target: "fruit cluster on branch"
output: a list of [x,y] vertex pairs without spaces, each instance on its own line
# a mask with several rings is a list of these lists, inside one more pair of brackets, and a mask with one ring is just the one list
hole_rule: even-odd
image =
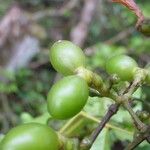
[[[106,71],[111,77],[111,82],[105,81],[101,75],[93,72],[86,67],[86,58],[83,52],[80,48],[69,41],[62,40],[54,43],[50,50],[50,61],[54,68],[60,73],[65,76],[60,80],[55,83],[50,90],[47,97],[47,106],[49,114],[55,119],[64,120],[72,118],[72,122],[77,114],[81,112],[87,101],[90,95],[91,91],[95,91],[97,97],[107,97],[113,100],[114,102],[108,109],[107,113],[105,114],[96,130],[92,134],[84,148],[85,149],[89,149],[92,145],[99,134],[114,114],[116,114],[120,107],[124,107],[128,111],[132,118],[134,124],[139,133],[135,136],[133,141],[127,146],[126,150],[131,150],[139,144],[144,140],[149,141],[150,135],[149,131],[150,125],[146,123],[141,119],[141,115],[134,112],[130,104],[132,101],[132,95],[138,88],[144,84],[150,85],[150,68],[140,68],[134,59],[126,55],[116,55],[107,60],[106,61]],[[49,150],[49,148],[55,150],[62,149],[66,143],[71,142],[67,138],[63,137],[62,132],[56,134],[53,130],[46,125],[35,123],[28,123],[14,128],[8,132],[2,140],[0,144],[0,150],[24,150],[28,149],[33,150]],[[127,86],[120,86],[120,84],[127,82]]]

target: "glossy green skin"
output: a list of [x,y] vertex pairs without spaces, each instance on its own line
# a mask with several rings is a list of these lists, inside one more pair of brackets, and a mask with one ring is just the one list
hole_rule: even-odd
[[52,129],[45,125],[43,125],[36,123],[31,123],[27,124],[24,124],[16,127],[10,130],[3,139],[0,144],[0,150],[58,150],[58,138],[56,134]]
[[85,56],[82,50],[77,46],[72,43],[73,42],[63,40],[54,43],[50,50],[50,61],[52,65],[57,71],[58,72],[64,75],[72,75],[74,73],[75,69],[81,66],[85,66],[86,60]]
[[135,69],[137,66],[137,65],[136,61],[131,58],[131,57],[124,55],[117,55],[112,57],[107,61],[106,66],[106,71],[110,74],[117,74],[120,78],[121,80],[126,81],[132,81],[134,77],[134,73]]
[[84,79],[74,75],[75,76],[68,76],[59,81],[55,84],[52,87],[48,94],[48,110],[51,116],[56,119],[67,119],[72,117],[81,111],[84,106],[86,103],[88,98],[89,92],[88,86]]

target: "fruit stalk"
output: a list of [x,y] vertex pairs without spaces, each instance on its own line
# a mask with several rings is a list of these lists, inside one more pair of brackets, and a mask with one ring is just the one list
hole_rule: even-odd
[[83,67],[80,67],[75,70],[76,75],[77,75],[83,78],[91,88],[93,88],[99,92],[101,94],[99,95],[106,96],[108,95],[108,89],[102,79],[101,76],[95,73],[94,73],[91,71]]

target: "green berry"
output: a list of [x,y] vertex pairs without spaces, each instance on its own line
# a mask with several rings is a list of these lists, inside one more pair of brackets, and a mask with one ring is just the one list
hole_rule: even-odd
[[81,66],[85,66],[86,60],[85,56],[82,50],[77,46],[72,43],[73,42],[62,40],[59,41],[54,43],[51,48],[50,51],[50,61],[53,67],[60,73],[64,75],[70,75],[74,74],[74,72],[77,68]]
[[135,60],[128,56],[124,55],[117,55],[112,57],[107,61],[106,66],[106,71],[110,74],[114,74],[118,75],[119,78],[124,81],[132,81],[134,77],[134,72],[137,66],[137,64]]
[[84,79],[81,78],[77,76],[73,75],[74,76],[68,76],[66,77],[54,84],[48,94],[48,110],[51,116],[56,119],[67,119],[72,117],[81,111],[84,106],[86,103],[88,98],[89,92],[88,86]]
[[0,150],[51,150],[58,150],[59,143],[58,140],[57,134],[50,128],[48,126],[36,123],[27,123],[29,124],[24,124],[11,129],[5,136],[2,140],[0,144]]

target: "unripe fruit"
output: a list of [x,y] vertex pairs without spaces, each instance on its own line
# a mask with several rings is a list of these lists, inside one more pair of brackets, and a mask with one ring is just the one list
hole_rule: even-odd
[[12,129],[7,133],[3,139],[0,144],[0,150],[58,150],[58,146],[59,144],[57,135],[52,129],[45,125],[43,125],[36,123],[31,123],[27,124],[24,124],[16,127]]
[[86,103],[88,98],[89,92],[88,86],[84,79],[81,78],[77,76],[73,75],[74,76],[68,76],[62,79],[53,85],[51,89],[48,94],[48,110],[51,116],[56,119],[67,119],[72,117],[81,111],[84,106]]
[[85,66],[86,60],[85,56],[82,50],[77,46],[72,43],[73,42],[63,40],[54,43],[50,50],[50,61],[53,67],[60,73],[64,75],[72,75],[74,73],[75,69],[81,66]]
[[114,74],[118,75],[121,80],[126,81],[132,81],[134,77],[134,71],[136,70],[137,64],[135,60],[128,56],[124,55],[117,55],[112,57],[107,61],[106,66],[106,71],[110,74]]

